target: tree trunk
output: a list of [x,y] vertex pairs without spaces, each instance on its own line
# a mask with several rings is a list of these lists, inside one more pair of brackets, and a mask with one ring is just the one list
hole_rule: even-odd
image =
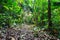
[[48,0],[48,30],[49,28],[49,31],[52,26],[51,15],[51,2],[52,1]]

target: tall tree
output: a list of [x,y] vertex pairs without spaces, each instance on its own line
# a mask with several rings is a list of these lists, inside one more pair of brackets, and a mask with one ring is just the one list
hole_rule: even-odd
[[51,15],[51,0],[48,0],[48,25],[49,31],[52,26]]

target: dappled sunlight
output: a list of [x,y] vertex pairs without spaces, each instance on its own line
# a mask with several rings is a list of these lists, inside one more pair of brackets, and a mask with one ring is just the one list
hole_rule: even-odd
[[60,40],[60,35],[59,37],[60,33],[60,0],[0,0],[0,40]]

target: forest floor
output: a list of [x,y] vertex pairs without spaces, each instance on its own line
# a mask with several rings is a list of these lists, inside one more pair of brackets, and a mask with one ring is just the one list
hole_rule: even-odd
[[[17,27],[13,28],[9,28],[4,31],[6,32],[2,32],[3,29],[0,30],[0,35],[1,33],[0,37],[0,40],[2,39],[5,40],[7,35],[8,35],[8,37],[11,36],[10,38],[12,37],[12,35],[12,34],[16,36],[14,39],[13,37],[11,40],[14,40],[16,39],[15,38],[17,39],[15,40],[55,40],[60,40],[60,39],[57,38],[51,35],[48,35],[46,31],[41,30],[37,31],[35,31],[31,30],[35,27],[33,27],[34,25],[23,24],[20,29],[19,27],[15,28]],[[2,35],[4,37],[1,38]],[[9,39],[7,38],[7,40],[9,40],[11,39]]]

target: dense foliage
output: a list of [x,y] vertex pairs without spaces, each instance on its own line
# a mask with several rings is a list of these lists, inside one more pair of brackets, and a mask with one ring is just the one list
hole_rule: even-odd
[[[48,28],[48,21],[49,23],[48,18],[48,0],[0,0],[0,28],[8,26],[12,27],[10,26],[15,23],[15,24],[19,24],[24,23],[33,24],[41,28],[49,29]],[[58,34],[59,35],[60,35],[60,5],[56,5],[57,3],[55,2],[60,2],[60,0],[51,0],[51,18],[52,24],[51,28],[52,32],[54,32]],[[57,37],[59,37],[60,39],[60,36]],[[55,34],[54,33],[54,35],[55,35]]]

